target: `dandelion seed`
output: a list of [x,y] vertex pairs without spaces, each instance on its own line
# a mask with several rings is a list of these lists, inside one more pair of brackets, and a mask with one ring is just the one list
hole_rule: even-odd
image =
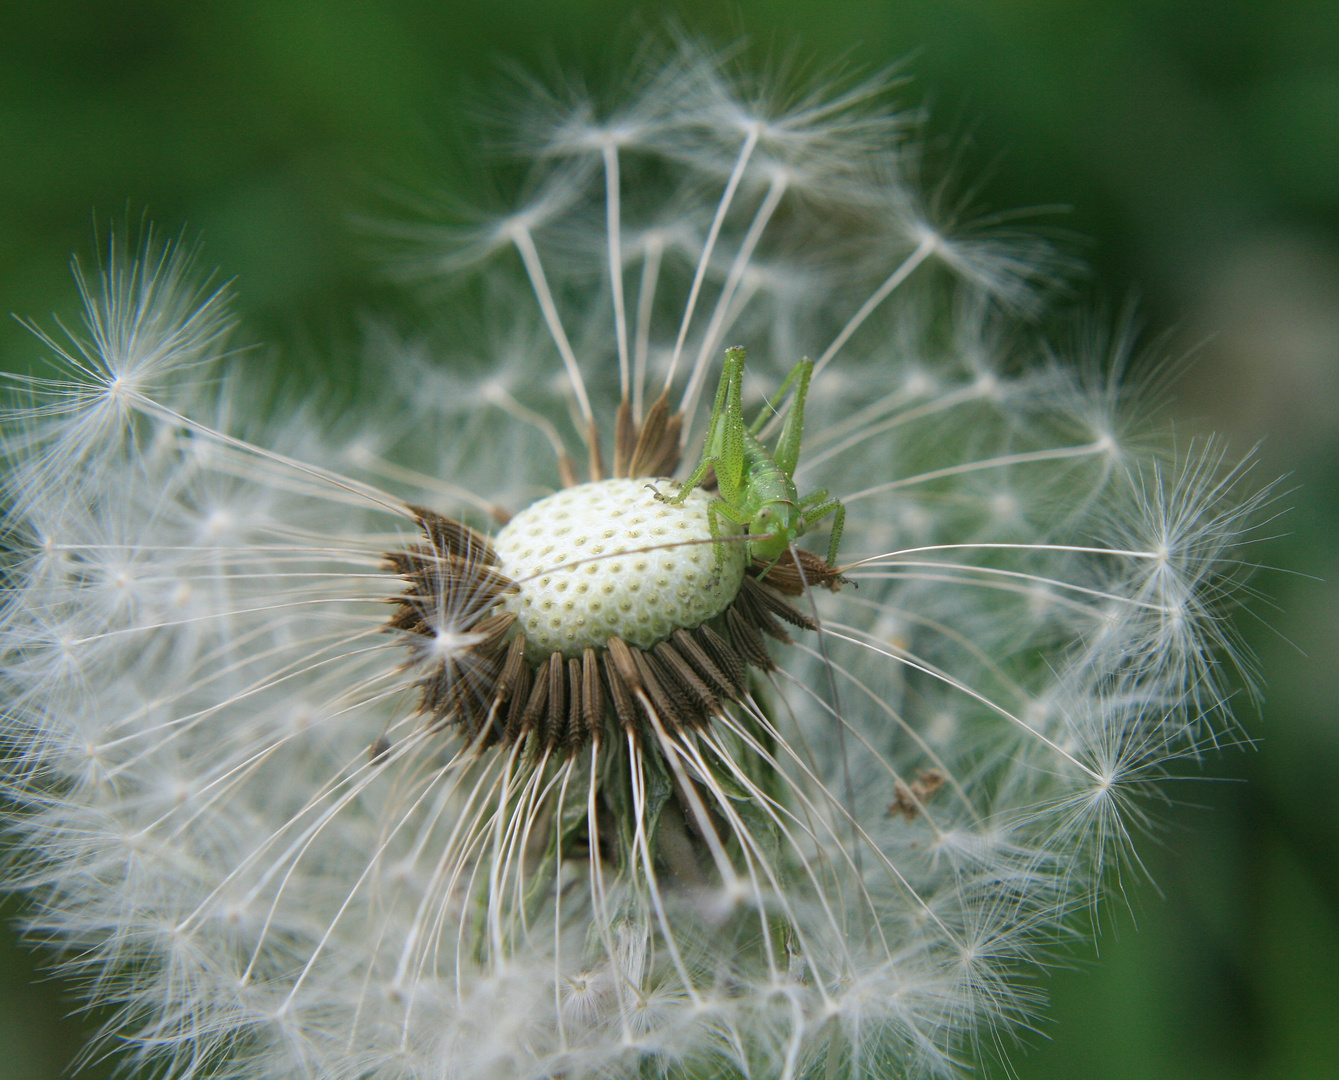
[[[80,277],[87,333],[42,337],[55,353],[53,377],[15,378],[4,424],[7,585],[2,632],[9,825],[21,852],[10,883],[31,896],[30,923],[94,1000],[117,1007],[108,1036],[165,1076],[805,1076],[957,1075],[963,1053],[981,1035],[1028,1022],[1035,996],[1016,981],[1100,889],[1104,864],[1129,857],[1142,795],[1176,758],[1195,755],[1230,730],[1224,669],[1238,658],[1221,614],[1239,576],[1235,547],[1265,498],[1213,443],[1165,453],[1130,437],[1092,357],[1001,332],[1064,263],[1039,241],[959,228],[930,214],[914,186],[905,122],[879,80],[789,98],[740,78],[719,57],[684,43],[602,116],[591,101],[541,96],[506,143],[531,164],[517,207],[495,220],[399,228],[409,273],[480,287],[495,334],[463,356],[377,330],[369,347],[382,395],[338,434],[306,407],[255,421],[243,359],[227,351],[226,295],[207,292],[179,245],[114,240],[98,285]],[[721,513],[709,481],[678,498],[658,493],[696,467],[726,340],[747,343],[741,400],[773,405],[750,429],[766,448],[788,429],[778,387],[802,355],[815,358],[797,461],[798,489],[847,508],[833,559],[795,547],[764,561],[762,537]],[[829,551],[816,511],[802,539]]]

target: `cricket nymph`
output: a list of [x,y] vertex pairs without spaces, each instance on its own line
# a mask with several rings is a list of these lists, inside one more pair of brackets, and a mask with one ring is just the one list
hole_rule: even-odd
[[[570,485],[515,514],[491,541],[467,526],[420,507],[413,507],[424,538],[386,557],[391,568],[409,581],[388,629],[405,637],[422,695],[420,707],[432,726],[454,726],[483,745],[531,740],[537,750],[573,752],[601,735],[607,714],[632,733],[655,720],[677,730],[704,725],[729,703],[748,698],[748,668],[770,671],[776,667],[765,640],[791,641],[782,624],[815,631],[818,625],[784,598],[814,585],[837,589],[844,579],[829,561],[792,547],[763,559],[744,525],[719,512],[722,499],[698,486],[684,485],[672,500],[659,492],[666,480],[633,471],[653,460],[670,471],[678,462],[664,437],[648,456],[648,429],[654,425],[677,435],[681,418],[657,419],[654,408],[640,431],[620,414],[614,466],[623,476]],[[724,374],[737,388],[739,363]],[[593,454],[591,473],[599,477],[599,458]]]

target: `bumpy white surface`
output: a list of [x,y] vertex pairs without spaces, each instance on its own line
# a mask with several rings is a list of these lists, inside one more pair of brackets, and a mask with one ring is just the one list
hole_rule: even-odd
[[[612,634],[645,649],[681,628],[693,628],[724,610],[738,592],[745,565],[745,544],[723,543],[719,575],[706,510],[712,496],[695,489],[680,507],[656,499],[646,480],[613,479],[576,486],[538,501],[515,516],[494,540],[502,572],[520,584],[519,594],[507,598],[502,606],[516,614],[534,660],[558,651],[571,658],[589,646],[603,646]],[[720,518],[722,536],[737,535],[739,528]],[[660,482],[665,494],[674,494],[673,485]]]

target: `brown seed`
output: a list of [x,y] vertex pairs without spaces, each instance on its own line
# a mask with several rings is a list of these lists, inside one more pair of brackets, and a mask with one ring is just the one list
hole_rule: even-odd
[[616,659],[613,644],[616,639],[611,639],[610,646],[602,657],[602,666],[605,677],[605,684],[609,691],[616,718],[625,733],[637,734],[637,712],[631,690],[622,676]]
[[785,644],[791,644],[791,639],[779,622],[774,618],[757,598],[757,594],[762,592],[762,587],[752,583],[751,587],[742,587],[734,602],[733,609],[756,629]]
[[809,615],[805,614],[792,605],[774,590],[751,576],[746,575],[743,581],[742,591],[747,592],[754,602],[772,614],[800,629],[814,631],[818,630],[818,624]]
[[561,653],[554,653],[535,674],[528,700],[519,715],[517,725],[513,728],[509,722],[507,733],[507,741],[512,742],[529,735],[546,711],[550,682],[547,671],[548,665],[555,656],[561,663]]
[[615,424],[613,476],[618,477],[630,477],[628,469],[636,450],[637,436],[633,422],[630,402],[625,394],[621,400],[617,410]]
[[486,538],[468,526],[423,507],[410,505],[409,509],[414,513],[434,548],[445,553],[494,565],[498,563],[498,557]]
[[581,712],[583,735],[581,745],[590,740],[598,740],[602,736],[604,717],[604,695],[602,681],[600,677],[597,656],[594,648],[588,647],[583,651],[581,680]]
[[665,390],[649,409],[642,425],[628,471],[630,477],[647,477],[666,476],[673,473],[677,467],[680,459],[679,438],[683,422],[682,413],[669,414],[668,390]]
[[684,726],[686,718],[681,715],[674,700],[666,691],[657,677],[650,654],[637,650],[631,654],[638,669],[643,693],[638,699],[644,711],[650,703],[662,727],[672,729]]
[[755,561],[750,569],[755,576],[765,573],[765,583],[787,595],[802,595],[807,584],[808,588],[823,587],[835,592],[848,582],[839,569],[828,565],[821,557],[802,549],[796,549],[799,557],[798,567],[790,552],[785,552],[769,570],[765,562]]
[[761,634],[755,626],[740,612],[738,603],[726,610],[726,622],[730,643],[747,663],[764,671],[774,670],[775,666]]
[[718,668],[730,682],[734,690],[732,697],[738,698],[746,694],[748,685],[747,666],[744,660],[728,641],[704,623],[694,631],[694,635]]
[[654,652],[662,667],[695,706],[696,720],[705,721],[720,710],[720,703],[693,669],[685,657],[669,642],[662,642],[655,646]]
[[719,700],[732,700],[736,695],[737,691],[702,647],[689,632],[681,629],[675,632],[673,640],[678,651],[697,673],[715,697]]

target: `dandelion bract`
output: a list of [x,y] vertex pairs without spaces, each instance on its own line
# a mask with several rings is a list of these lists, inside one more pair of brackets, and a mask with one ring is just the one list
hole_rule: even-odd
[[[1081,928],[1166,767],[1231,733],[1222,665],[1234,649],[1221,615],[1237,577],[1234,550],[1260,501],[1213,443],[1173,447],[1122,378],[1131,342],[1121,331],[1070,349],[1035,330],[1068,265],[1047,242],[950,212],[944,192],[922,190],[919,149],[883,78],[785,93],[701,48],[678,44],[611,97],[529,88],[518,119],[488,141],[512,200],[501,212],[457,208],[389,226],[394,266],[437,309],[448,332],[369,331],[366,386],[346,408],[266,404],[259,361],[233,349],[227,295],[208,286],[180,244],[112,238],[97,274],[81,274],[83,328],[43,334],[52,370],[12,380],[6,411],[5,774],[16,851],[10,882],[30,895],[29,924],[93,1001],[113,1007],[106,1034],[169,1077],[943,1076],[966,1069],[974,1044],[1027,1024],[1038,1004],[1028,973]],[[726,347],[746,347],[742,409],[770,447],[786,421],[785,375],[813,360],[794,484],[846,508],[839,546],[816,514],[800,546],[747,562],[759,539],[725,516],[709,529],[711,477],[680,499],[674,487],[694,470]]]

